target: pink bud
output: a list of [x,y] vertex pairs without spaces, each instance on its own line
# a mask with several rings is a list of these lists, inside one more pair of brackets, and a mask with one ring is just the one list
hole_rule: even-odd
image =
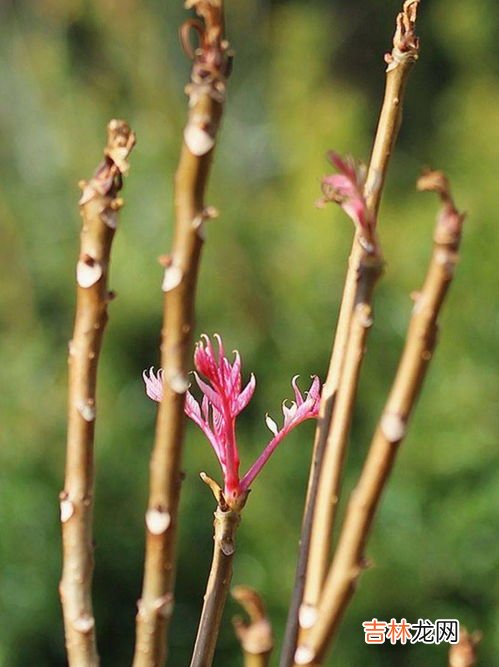
[[[232,364],[226,356],[220,336],[214,335],[218,345],[218,354],[216,353],[212,342],[208,336],[204,335],[197,344],[194,355],[194,362],[197,371],[194,375],[196,382],[203,395],[201,406],[190,392],[186,391],[185,412],[198,426],[203,432],[212,446],[221,467],[224,478],[224,494],[226,502],[231,506],[240,506],[240,501],[247,493],[251,484],[277,446],[288,433],[304,420],[317,417],[319,408],[320,394],[320,381],[315,376],[308,392],[303,396],[296,383],[296,376],[292,381],[295,399],[288,408],[285,401],[283,405],[284,422],[281,430],[271,418],[267,416],[267,423],[274,436],[257,460],[243,478],[239,478],[239,455],[236,439],[236,419],[240,412],[247,406],[253,395],[257,383],[253,374],[246,385],[242,390],[241,361],[238,351],[234,352],[235,357]],[[156,375],[152,368],[148,372],[144,371],[143,376],[148,397],[161,402],[163,393],[163,372],[160,368]]]

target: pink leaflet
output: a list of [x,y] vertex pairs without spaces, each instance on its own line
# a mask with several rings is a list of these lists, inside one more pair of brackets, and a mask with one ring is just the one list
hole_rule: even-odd
[[262,469],[283,438],[297,426],[307,419],[317,417],[319,411],[320,395],[320,382],[318,377],[314,376],[311,386],[307,394],[306,399],[304,399],[296,383],[297,375],[292,379],[292,384],[295,394],[296,402],[289,408],[283,404],[283,410],[284,420],[283,427],[275,435],[265,448],[253,465],[243,477],[240,484],[242,490],[247,491],[256,477]]
[[364,195],[366,172],[364,165],[358,164],[350,157],[344,158],[331,150],[327,156],[334,166],[338,169],[339,173],[326,176],[322,180],[322,186],[324,197],[318,204],[322,205],[329,200],[338,203],[355,224],[370,237],[371,233],[368,208]]
[[143,371],[142,376],[145,383],[146,392],[149,398],[153,400],[158,402],[162,400],[163,392],[163,369],[160,369],[156,376],[154,373],[154,367],[150,367],[148,375],[147,371]]
[[208,415],[204,416],[201,415],[201,411],[198,403],[190,393],[191,392],[186,392],[186,399],[184,408],[186,415],[192,419],[196,423],[206,436],[213,448],[218,459],[221,461],[221,457],[222,453],[219,446],[219,442],[209,424]]
[[205,433],[213,434],[217,444],[215,450],[224,474],[225,490],[227,497],[237,498],[240,494],[239,479],[239,456],[235,436],[235,419],[237,415],[247,405],[253,394],[255,385],[255,380],[253,375],[244,390],[240,393],[241,381],[241,364],[239,353],[235,352],[235,359],[232,365],[225,356],[223,344],[220,336],[215,335],[218,345],[218,360],[211,341],[207,336],[203,335],[195,350],[194,359],[197,371],[203,374],[208,382],[203,381],[197,373],[194,374],[196,381],[204,396],[203,401],[205,406],[204,413],[205,417],[202,425],[198,424]]

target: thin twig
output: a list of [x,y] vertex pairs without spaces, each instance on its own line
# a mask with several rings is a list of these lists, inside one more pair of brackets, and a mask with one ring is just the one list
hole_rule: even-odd
[[122,176],[128,169],[128,157],[136,138],[124,121],[112,120],[109,124],[105,158],[89,182],[81,181],[82,194],[79,204],[83,220],[79,260],[76,269],[77,290],[76,313],[73,335],[69,345],[69,373],[68,426],[64,491],[60,495],[63,547],[63,568],[60,586],[68,660],[71,667],[96,667],[99,663],[95,635],[95,624],[92,605],[93,546],[92,535],[94,469],[93,453],[96,410],[96,376],[104,328],[107,321],[107,305],[114,296],[108,290],[108,277],[111,247],[117,223],[117,213],[123,203],[117,196],[122,184]]
[[244,621],[239,616],[233,619],[234,629],[243,649],[244,659],[244,667],[268,667],[273,646],[273,640],[271,624],[267,616],[264,604],[258,593],[250,587],[244,586],[237,586],[232,591],[232,597],[242,605],[250,619],[249,623]]
[[[298,630],[298,617],[302,598],[304,603],[304,615],[313,617],[329,560],[331,536],[332,517],[324,516],[321,525],[328,525],[326,532],[315,532],[320,536],[319,545],[312,550],[311,546],[312,520],[318,503],[317,498],[319,477],[323,466],[323,458],[343,367],[350,328],[351,318],[356,299],[358,271],[362,254],[362,247],[356,234],[350,256],[338,321],[327,377],[323,387],[320,412],[316,432],[302,528],[300,549],[295,582],[280,662],[280,667],[288,667],[292,664]],[[416,15],[419,0],[404,3],[403,11],[398,16],[392,53],[384,59],[390,61],[387,73],[384,98],[374,142],[364,192],[370,214],[376,221],[389,162],[401,123],[404,92],[411,66],[418,56],[419,44],[414,32]],[[335,494],[329,491],[327,503],[333,513]],[[338,473],[333,471],[331,485],[335,487]],[[307,579],[307,591],[304,595],[305,579]],[[310,556],[314,562],[308,566]],[[395,60],[398,66],[390,66]]]
[[350,498],[334,558],[326,579],[320,601],[316,622],[307,634],[306,642],[297,647],[295,665],[320,665],[328,645],[336,633],[347,605],[353,594],[357,580],[365,565],[364,550],[372,525],[373,519],[400,445],[406,433],[406,428],[436,343],[437,319],[454,272],[464,216],[457,211],[451,198],[447,181],[441,172],[429,172],[418,181],[419,189],[436,191],[444,203],[436,225],[433,251],[428,272],[421,292],[417,295],[403,353],[389,397],[371,444],[359,481]]
[[[134,667],[161,667],[166,659],[166,635],[173,607],[173,591],[175,571],[175,547],[181,476],[181,462],[184,426],[184,405],[194,320],[194,307],[198,268],[203,239],[203,223],[214,214],[204,205],[204,194],[225,98],[226,80],[229,73],[231,57],[227,43],[223,37],[223,0],[189,0],[185,6],[193,7],[205,23],[196,22],[196,30],[199,35],[199,46],[192,54],[194,58],[190,84],[185,88],[189,98],[189,112],[179,164],[175,179],[175,230],[171,257],[167,259],[163,287],[165,293],[161,356],[161,365],[164,370],[164,391],[157,418],[155,440],[150,466],[150,488],[146,521],[146,549],[142,595],[138,605]],[[181,36],[186,39],[185,30]]]
[[240,521],[240,513],[219,505],[214,515],[214,543],[213,560],[205,594],[203,607],[190,667],[211,667],[218,637],[222,615],[230,586],[232,575],[232,563],[235,551],[235,534]]

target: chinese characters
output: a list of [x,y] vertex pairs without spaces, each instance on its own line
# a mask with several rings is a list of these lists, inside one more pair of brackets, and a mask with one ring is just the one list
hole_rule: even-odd
[[375,618],[362,623],[364,631],[366,644],[383,644],[388,641],[393,645],[399,643],[403,645],[419,643],[430,644],[438,644],[442,643],[457,644],[459,640],[459,621],[455,619],[438,619],[434,622],[427,619],[420,619],[415,623],[408,623],[404,617],[399,621],[393,618],[388,622]]

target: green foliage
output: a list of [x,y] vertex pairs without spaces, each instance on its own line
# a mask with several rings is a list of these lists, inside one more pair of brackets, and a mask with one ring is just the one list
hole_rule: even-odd
[[[112,285],[119,297],[111,306],[100,374],[97,456],[95,597],[102,664],[118,667],[131,661],[135,603],[140,591],[148,464],[156,407],[145,398],[139,373],[157,361],[162,299],[157,255],[168,249],[171,235],[172,183],[185,113],[183,90],[189,72],[175,36],[184,13],[179,2],[21,0],[0,6],[0,159],[1,409],[0,486],[1,547],[0,604],[2,619],[0,662],[4,667],[65,665],[57,585],[60,569],[57,495],[63,480],[65,415],[66,347],[72,327],[75,265],[79,228],[77,180],[90,174],[101,155],[105,125],[111,116],[126,117],[138,134],[112,266]],[[391,171],[379,229],[388,267],[376,297],[376,313],[352,436],[345,488],[352,487],[393,373],[410,313],[409,293],[418,287],[430,248],[436,201],[414,192],[414,181],[425,163],[448,171],[458,204],[469,212],[458,275],[444,313],[440,344],[414,420],[383,503],[368,552],[376,566],[364,575],[329,663],[344,667],[445,665],[445,646],[366,647],[360,623],[368,618],[458,618],[469,628],[483,630],[482,665],[492,665],[499,650],[497,607],[498,413],[498,344],[496,184],[499,104],[497,37],[499,18],[492,0],[474,3],[439,0],[421,8],[422,55],[409,84],[405,119]],[[209,225],[200,279],[196,333],[220,331],[229,347],[240,349],[246,372],[257,372],[256,398],[241,420],[239,435],[243,471],[269,437],[262,417],[267,410],[276,416],[293,374],[325,373],[351,235],[349,223],[339,209],[314,210],[321,176],[329,169],[323,157],[329,147],[367,159],[384,83],[382,53],[389,49],[398,1],[259,3],[228,3],[228,30],[237,55],[208,201],[221,210],[221,218]],[[240,528],[234,583],[252,584],[263,593],[280,639],[291,589],[312,436],[310,423],[288,440],[256,483]],[[171,635],[171,667],[187,665],[210,561],[213,500],[198,478],[200,469],[217,476],[216,461],[194,426],[189,425],[183,490],[176,612]],[[234,609],[230,604],[215,664],[240,665],[239,651],[228,621]]]

